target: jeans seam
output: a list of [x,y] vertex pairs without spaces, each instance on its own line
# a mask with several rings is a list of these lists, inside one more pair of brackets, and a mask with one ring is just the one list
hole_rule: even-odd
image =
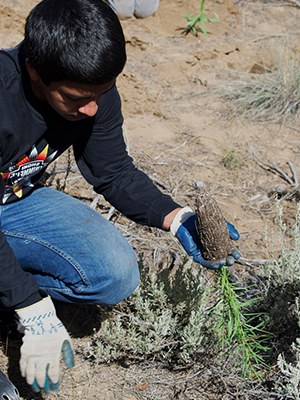
[[17,232],[12,232],[4,230],[2,231],[4,235],[19,238],[26,240],[29,240],[39,244],[45,247],[54,252],[63,258],[69,263],[70,263],[77,272],[81,278],[84,284],[88,286],[89,288],[90,284],[89,281],[84,271],[76,261],[70,256],[55,246],[52,245],[45,241],[32,236]]

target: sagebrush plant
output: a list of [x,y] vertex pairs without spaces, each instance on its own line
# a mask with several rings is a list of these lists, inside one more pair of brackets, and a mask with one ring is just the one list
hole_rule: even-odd
[[251,311],[253,307],[259,300],[258,298],[252,298],[248,299],[245,295],[245,288],[243,288],[236,283],[232,283],[229,278],[228,268],[224,267],[218,273],[219,278],[218,285],[220,290],[219,297],[219,301],[215,307],[215,311],[219,313],[217,328],[220,335],[223,349],[229,349],[237,353],[242,372],[242,376],[246,378],[263,378],[262,372],[267,366],[263,356],[269,348],[265,344],[270,337],[270,333],[265,330],[266,320],[264,314]]
[[[143,273],[140,287],[129,299],[114,307],[108,317],[102,324],[100,330],[95,333],[84,354],[94,362],[108,362],[124,360],[139,361],[152,360],[166,362],[169,366],[184,365],[192,365],[208,354],[210,359],[213,354],[223,363],[229,356],[236,370],[241,370],[244,377],[258,377],[258,369],[264,365],[261,354],[265,349],[260,338],[263,333],[262,322],[258,323],[253,320],[258,319],[262,316],[250,312],[249,307],[253,303],[249,300],[244,300],[237,293],[238,289],[228,279],[225,267],[220,273],[220,282],[221,292],[216,289],[215,285],[211,286],[201,273],[193,266],[179,268],[170,280],[169,270],[163,270],[156,274]],[[242,358],[238,351],[232,352],[233,348],[242,352]],[[223,351],[220,356],[220,347]]]
[[112,309],[110,317],[103,322],[100,330],[94,334],[93,340],[89,345],[86,355],[98,362],[107,362],[125,359],[134,360],[143,360],[147,359],[177,363],[192,363],[203,353],[208,339],[213,340],[210,336],[209,319],[210,321],[207,291],[203,276],[191,268],[180,268],[170,280],[166,270],[159,273],[143,273],[140,286],[130,298]]
[[269,319],[268,327],[273,334],[273,338],[271,342],[273,346],[273,357],[276,356],[278,369],[272,368],[275,373],[274,385],[278,394],[282,394],[288,399],[299,399],[300,384],[300,309],[299,305],[300,289],[300,204],[295,215],[295,219],[294,224],[290,227],[285,223],[283,203],[279,201],[277,203],[277,229],[276,235],[279,239],[280,253],[276,252],[272,262],[266,264],[261,271],[260,280],[263,286],[261,290],[265,299],[265,306],[267,310]]
[[279,201],[277,204],[277,216],[278,234],[280,241],[281,250],[280,251],[280,256],[275,259],[272,268],[266,267],[265,273],[268,277],[268,281],[274,286],[285,286],[289,285],[295,288],[295,292],[300,290],[300,204],[298,207],[295,217],[295,221],[292,227],[288,229],[283,220],[283,207]]
[[243,163],[243,158],[241,154],[237,151],[233,145],[228,145],[224,150],[224,154],[221,160],[221,162],[226,169],[232,170],[241,167]]
[[210,18],[205,14],[210,11],[209,10],[204,8],[205,4],[205,0],[200,0],[200,8],[198,13],[194,14],[183,14],[182,16],[187,22],[186,26],[182,29],[183,33],[186,34],[190,33],[190,32],[194,34],[194,36],[198,37],[199,32],[203,33],[206,37],[208,34],[206,27],[206,23],[210,23],[219,22],[220,20],[219,16],[214,12],[212,12],[214,16],[214,18]]
[[[300,290],[300,204],[298,207],[294,224],[289,230],[283,221],[283,206],[278,202],[278,231],[281,241],[281,252],[279,258],[277,258],[272,266],[266,267],[266,273],[269,283],[268,285],[270,289],[276,295],[275,304],[273,307],[276,318],[275,322],[276,326],[283,323],[290,332],[290,337],[293,337],[297,332],[292,331],[292,318],[296,319],[298,324],[298,335],[300,331],[300,308],[299,304]],[[289,356],[283,353],[279,354],[277,361],[277,365],[281,374],[282,381],[278,385],[280,390],[287,394],[291,395],[293,399],[300,400],[300,336],[294,340],[289,350]]]
[[223,97],[233,102],[232,115],[250,120],[256,120],[260,121],[271,120],[275,122],[283,122],[290,117],[299,117],[300,95],[300,59],[299,55],[287,46],[273,51],[272,50],[273,68],[262,66],[263,73],[256,74],[252,73],[240,73],[237,79],[230,79],[230,84],[222,92]]
[[[300,338],[297,338],[295,342],[291,345],[291,350],[294,356],[294,362],[288,362],[283,354],[280,354],[278,357],[277,364],[281,373],[284,377],[284,381],[282,385],[285,387],[285,392],[290,395],[293,395],[295,400],[300,400]],[[296,302],[297,304],[297,309],[298,315],[300,315],[299,304],[298,298]]]

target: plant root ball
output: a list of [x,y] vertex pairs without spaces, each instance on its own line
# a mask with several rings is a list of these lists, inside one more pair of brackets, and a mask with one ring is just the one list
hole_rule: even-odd
[[203,191],[201,192],[196,200],[195,208],[197,228],[201,245],[202,245],[202,254],[205,260],[212,262],[217,262],[227,257],[233,249],[226,222],[216,201],[207,193]]

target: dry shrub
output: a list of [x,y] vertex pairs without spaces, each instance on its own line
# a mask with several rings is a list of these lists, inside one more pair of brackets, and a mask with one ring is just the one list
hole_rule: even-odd
[[262,66],[261,70],[266,72],[260,74],[246,73],[240,73],[237,80],[230,80],[229,84],[223,92],[222,90],[222,96],[233,103],[232,111],[234,116],[253,120],[263,121],[270,120],[281,123],[291,117],[295,117],[299,118],[300,94],[300,56],[288,46],[271,51],[274,65],[272,69]]
[[207,295],[203,278],[199,273],[194,271],[190,268],[181,268],[177,272],[171,281],[166,275],[167,271],[156,274],[149,274],[144,271],[140,287],[129,299],[114,307],[109,318],[103,323],[99,331],[95,333],[87,351],[88,358],[98,362],[104,362],[119,361],[124,359],[133,361],[150,360],[162,361],[172,364],[187,364],[196,361],[205,350],[208,340],[212,339],[209,333],[209,319]]
[[268,294],[273,299],[268,308],[272,330],[274,334],[273,345],[279,354],[277,360],[278,373],[276,381],[276,387],[277,393],[281,393],[287,396],[286,398],[299,400],[300,386],[300,309],[299,305],[300,285],[300,206],[299,206],[292,232],[292,245],[287,238],[287,230],[282,219],[282,207],[278,206],[278,219],[279,235],[281,239],[282,250],[279,259],[274,262],[274,265],[267,267],[266,272],[268,276]]

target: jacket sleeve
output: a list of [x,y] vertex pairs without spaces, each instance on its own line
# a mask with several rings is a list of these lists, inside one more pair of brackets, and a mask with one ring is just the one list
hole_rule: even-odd
[[117,89],[114,87],[102,97],[99,108],[91,134],[77,142],[74,147],[74,153],[79,169],[87,181],[93,185],[95,191],[103,195],[109,202],[126,216],[138,223],[161,228],[166,215],[179,206],[171,197],[161,192],[154,184],[147,175],[136,167],[127,152],[122,131],[123,118],[121,111],[121,101]]
[[[5,311],[23,307],[34,303],[40,300],[42,297],[39,291],[39,287],[31,274],[27,273],[21,268],[12,250],[8,244],[5,235],[0,230],[0,309],[5,310]],[[2,198],[4,190],[4,183],[0,176],[0,198]]]

